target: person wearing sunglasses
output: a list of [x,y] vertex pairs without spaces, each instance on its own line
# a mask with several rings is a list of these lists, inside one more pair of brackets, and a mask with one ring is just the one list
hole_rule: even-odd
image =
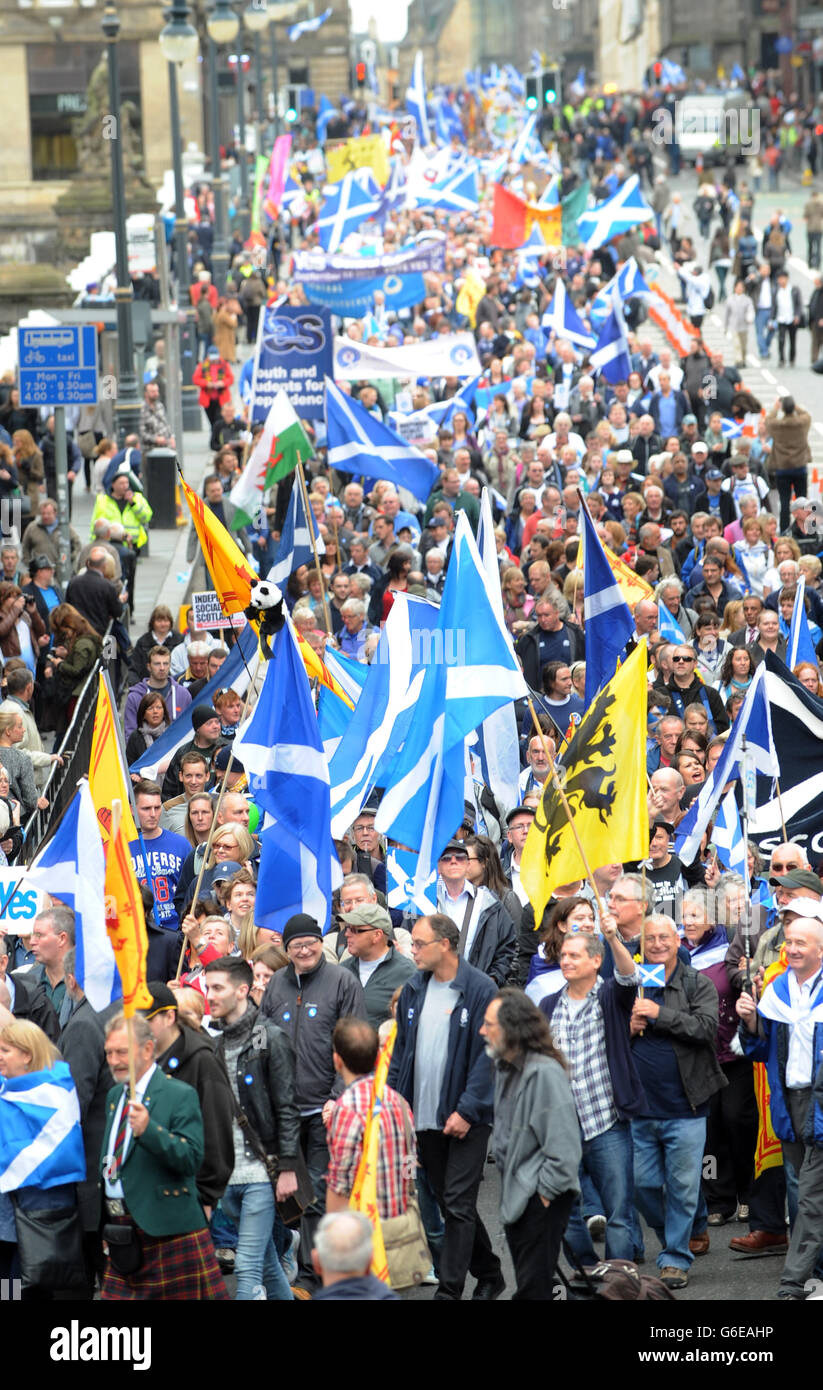
[[452,920],[459,929],[458,955],[465,958],[471,965],[487,974],[500,988],[506,983],[513,963],[516,943],[514,922],[498,897],[489,888],[472,882],[470,877],[469,850],[465,841],[452,840],[445,847],[438,860],[437,901],[438,911]]
[[729,728],[729,719],[721,697],[716,690],[705,685],[696,672],[697,655],[694,648],[686,644],[679,644],[673,648],[671,655],[671,676],[669,680],[656,686],[656,692],[667,696],[672,703],[672,712],[684,719],[686,707],[694,703],[701,703],[706,711],[712,733],[720,733]]

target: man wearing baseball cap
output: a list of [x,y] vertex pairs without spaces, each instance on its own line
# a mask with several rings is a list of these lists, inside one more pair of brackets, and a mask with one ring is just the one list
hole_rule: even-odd
[[400,954],[394,945],[392,924],[388,911],[377,903],[366,902],[339,914],[344,926],[349,957],[342,963],[342,968],[351,972],[363,987],[369,1023],[376,1029],[391,1016],[390,1002],[395,990],[415,974],[415,966],[411,959]]

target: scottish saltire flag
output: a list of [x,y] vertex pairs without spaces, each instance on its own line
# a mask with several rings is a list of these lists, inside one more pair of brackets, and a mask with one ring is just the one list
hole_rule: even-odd
[[380,421],[371,416],[361,405],[339,389],[330,379],[326,377],[326,417],[329,466],[343,472],[390,480],[400,487],[405,487],[423,501],[427,499],[439,476],[439,469],[419,450],[406,442]]
[[318,530],[311,506],[306,513],[301,487],[295,479],[284,521],[276,558],[266,578],[280,586],[284,586],[293,572],[302,565],[314,566],[313,536],[318,555],[325,555],[325,544]]
[[725,869],[741,874],[747,884],[749,879],[745,844],[734,787],[732,787],[718,805],[715,814],[712,841],[717,853],[718,860]]
[[559,206],[561,201],[560,197],[559,176],[555,174],[550,178],[538,200],[537,206],[541,208],[550,208]]
[[321,144],[325,141],[328,124],[338,112],[337,108],[333,105],[325,94],[321,94],[317,111],[316,124],[316,131],[318,140]]
[[682,644],[687,640],[679,624],[661,599],[658,603],[658,633],[668,642]]
[[585,686],[585,703],[589,706],[601,688],[614,677],[618,661],[634,631],[634,620],[606,556],[587,508],[581,496],[581,510],[583,522],[583,558],[586,673]]
[[406,93],[406,109],[415,119],[417,126],[421,145],[425,147],[431,144],[431,137],[426,106],[426,91],[423,67],[423,51],[418,50],[415,57],[412,74],[411,81]]
[[682,85],[687,82],[687,78],[684,69],[678,64],[669,59],[663,59],[661,63],[661,79],[664,85]]
[[534,134],[539,113],[535,111],[528,116],[518,137],[511,151],[509,158],[511,163],[525,163],[528,159],[528,148]]
[[58,1059],[51,1069],[32,1072],[20,1077],[0,1079],[0,1192],[12,1193],[19,1189],[33,1187],[47,1189],[67,1183],[85,1181],[86,1166],[78,1098],[69,1065]]
[[631,256],[620,268],[613,280],[622,302],[634,298],[648,298],[651,294],[651,290],[640,269],[635,258]]
[[595,348],[596,340],[586,329],[568,295],[564,281],[557,277],[553,297],[541,320],[541,327],[547,331],[554,331],[556,336],[584,348]]
[[723,417],[721,421],[721,431],[724,438],[729,439],[734,439],[742,436],[743,430],[743,423],[728,417]]
[[[518,804],[520,797],[519,781],[520,769],[519,738],[514,703],[502,705],[488,716],[478,731],[481,763],[484,781],[505,808],[511,808]],[[494,532],[494,525],[488,489],[484,488],[481,497],[477,545],[487,582],[487,593],[499,626],[512,644],[504,620],[500,570]]]
[[425,414],[441,427],[452,424],[454,415],[457,411],[466,413],[470,425],[474,424],[474,413],[471,408],[474,403],[479,383],[482,378],[478,376],[464,383],[453,397],[441,402],[436,402],[424,408],[420,413]]
[[330,832],[329,775],[306,671],[290,628],[285,624],[273,641],[273,658],[267,663],[264,683],[253,712],[235,736],[234,750],[247,772],[251,794],[265,816],[262,833],[256,921],[263,928],[281,931],[290,916],[305,911],[326,931],[330,923],[332,890],[343,880]]
[[420,893],[416,895],[414,886],[418,855],[412,851],[392,848],[387,854],[386,865],[387,890],[386,895],[387,906],[398,911],[419,914],[425,914],[437,911],[436,889],[437,871],[433,871]]
[[663,988],[665,984],[665,965],[644,963],[638,963],[639,984],[643,987],[650,988]]
[[615,236],[653,218],[653,211],[646,202],[640,190],[638,175],[631,175],[613,196],[580,215],[577,224],[580,241],[591,251],[605,244]]
[[477,212],[479,203],[476,168],[467,169],[462,167],[455,172],[433,184],[425,195],[421,194],[416,199],[417,206],[444,211],[469,212]]
[[152,780],[157,778],[160,763],[169,761],[179,747],[193,739],[192,711],[196,703],[210,705],[217,690],[231,688],[241,695],[245,695],[252,673],[250,666],[256,667],[259,648],[257,634],[249,624],[241,631],[238,641],[230,648],[229,655],[216,674],[199,693],[197,700],[178,716],[160,738],[153,743],[149,749],[129,767],[129,771]]
[[[382,192],[381,186],[376,179],[373,169],[369,166],[362,166],[351,171],[353,180],[363,192],[373,199],[380,199]],[[370,247],[361,249],[361,254],[376,255],[376,248]]]
[[627,380],[631,372],[631,356],[626,325],[619,295],[613,290],[611,309],[601,328],[595,349],[589,356],[590,366],[612,384]]
[[379,213],[382,199],[379,188],[376,194],[365,190],[353,171],[349,171],[339,183],[332,185],[323,204],[320,216],[315,224],[322,247],[328,253],[336,253],[349,234],[358,230],[363,222]]
[[423,600],[397,592],[352,718],[330,763],[332,830],[335,838],[342,838],[356,818],[374,787],[386,785],[396,757],[404,741],[429,663],[444,656],[434,637],[439,611],[437,607]]
[[799,576],[790,629],[786,663],[791,671],[801,662],[810,662],[817,670],[817,657],[814,643],[810,633],[805,606],[805,579]]
[[486,574],[465,513],[457,516],[454,543],[436,630],[444,657],[430,661],[403,747],[395,761],[376,818],[376,828],[419,853],[414,892],[420,892],[436,866],[437,857],[462,821],[464,796],[465,738],[499,707],[527,694],[527,686],[489,598]]
[[405,171],[401,162],[396,156],[390,160],[391,168],[389,179],[385,188],[382,192],[379,211],[375,219],[383,223],[387,216],[406,205],[408,193]]
[[[321,739],[326,759],[330,761],[354,713],[354,709],[348,707],[328,686],[318,685],[317,716]],[[328,669],[352,701],[352,706],[356,705],[368,674],[368,666],[341,652],[328,647],[323,656]]]
[[526,287],[534,288],[541,282],[540,265],[540,257],[546,253],[546,242],[539,225],[535,222],[529,237],[522,247],[515,253],[516,269],[514,284],[516,288]]
[[503,69],[507,82],[508,89],[513,95],[522,97],[525,96],[525,84],[522,76],[512,63],[506,63]]
[[745,734],[747,756],[755,771],[769,778],[779,778],[780,766],[773,741],[769,703],[766,692],[766,666],[762,661],[758,666],[725,744],[723,754],[675,831],[675,852],[684,864],[691,864],[699,850],[700,841],[727,784],[741,776],[742,741]]
[[462,121],[458,112],[452,103],[444,97],[436,103],[435,118],[435,124],[438,140],[447,146],[454,137],[465,145],[466,139]]
[[287,32],[290,42],[295,42],[304,34],[317,32],[322,25],[333,15],[333,8],[329,7],[318,16],[300,21],[289,27]]
[[105,922],[104,896],[105,864],[103,845],[88,781],[83,779],[50,840],[39,852],[25,875],[26,882],[57,897],[75,912],[76,977],[94,1009],[99,1011],[122,996],[122,988]]

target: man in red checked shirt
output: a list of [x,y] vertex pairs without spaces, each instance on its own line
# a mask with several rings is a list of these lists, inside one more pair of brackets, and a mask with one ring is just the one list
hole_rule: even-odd
[[[330,1112],[327,1136],[330,1160],[327,1172],[326,1211],[331,1212],[347,1209],[360,1161],[378,1053],[378,1033],[364,1020],[351,1016],[338,1020],[333,1033],[333,1060],[335,1069],[347,1087]],[[383,1220],[403,1215],[407,1209],[409,1189],[414,1182],[417,1163],[413,1118],[407,1102],[392,1088],[385,1086],[382,1093],[381,1123],[376,1185],[379,1216]]]

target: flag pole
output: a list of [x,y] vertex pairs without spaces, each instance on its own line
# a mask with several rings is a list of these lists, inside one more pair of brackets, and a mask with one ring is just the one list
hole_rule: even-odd
[[[125,1019],[127,1035],[129,1080],[129,1102],[134,1101],[136,1097],[136,1081],[135,1040],[132,1014],[127,1014]],[[122,802],[118,799],[113,799],[111,807],[112,813],[110,842],[106,853],[115,843],[120,830],[122,815]]]
[[555,769],[553,761],[550,755],[543,731],[539,724],[531,697],[528,697],[528,705],[536,733],[540,740],[549,765],[549,769],[553,784],[559,795],[579,852],[584,868],[586,877],[592,889],[599,914],[603,913],[603,905],[576,826],[569,803]]
[[778,804],[784,843],[788,843],[788,837],[782,803],[781,792],[779,779],[775,779]]
[[[228,762],[215,807],[214,814],[205,847],[192,901],[192,907],[197,903],[214,834],[218,828],[217,821],[234,759],[234,742],[232,742]],[[250,676],[240,721],[241,726],[246,718],[255,678]],[[179,982],[182,972],[183,962],[188,943],[184,935],[175,976],[175,982]],[[255,677],[259,666],[259,645],[258,647],[258,662],[255,668]]]
[[310,508],[302,461],[298,452],[298,461],[296,467],[296,471],[301,492],[317,574],[320,581],[324,618],[327,634],[331,636],[332,630],[325,589],[325,580],[321,570],[315,537],[315,523]]

